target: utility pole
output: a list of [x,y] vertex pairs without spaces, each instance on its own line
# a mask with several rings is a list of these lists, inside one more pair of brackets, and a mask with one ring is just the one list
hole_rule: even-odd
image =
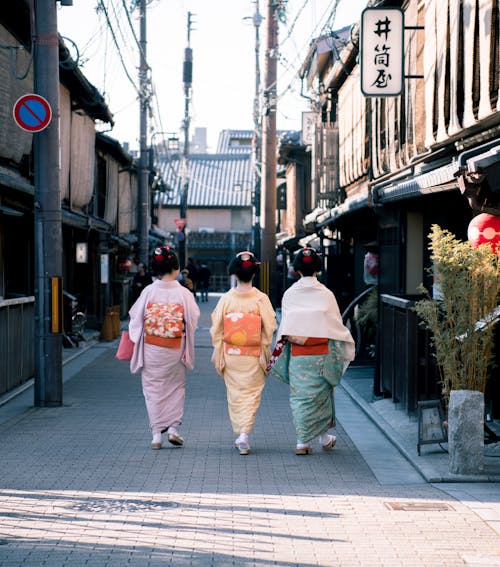
[[34,35],[32,47],[34,51],[34,79],[35,92],[45,98],[52,110],[52,118],[49,124],[43,131],[34,134],[35,180],[34,209],[35,255],[35,356],[34,405],[40,407],[56,407],[62,405],[62,221],[59,175],[59,42],[57,28],[56,0],[34,0]]
[[263,208],[261,208],[262,216],[262,227],[261,258],[264,264],[263,272],[267,282],[263,281],[263,291],[267,292],[273,304],[277,304],[276,265],[276,254],[275,250],[276,236],[276,183],[277,167],[276,144],[276,114],[277,92],[277,66],[278,32],[277,7],[278,3],[273,0],[267,0],[267,35],[265,61],[265,88],[264,95],[265,99],[262,126],[262,164],[264,172],[262,179]]
[[192,21],[192,13],[188,11],[187,32],[187,46],[185,49],[185,55],[183,67],[183,78],[185,103],[183,127],[184,137],[183,160],[182,169],[184,177],[180,203],[180,219],[182,224],[179,225],[177,234],[179,249],[179,259],[181,269],[186,266],[187,252],[187,233],[186,229],[189,187],[189,172],[188,168],[189,152],[189,135],[190,119],[189,110],[191,97],[192,83],[192,50],[190,46],[190,41]]
[[138,185],[138,208],[137,212],[138,250],[139,261],[147,266],[149,262],[149,228],[148,167],[147,124],[147,115],[149,104],[149,87],[147,78],[148,68],[146,57],[146,6],[147,0],[136,0],[139,2],[140,16],[140,38],[139,42],[140,52],[139,77],[140,121],[140,151]]
[[260,232],[261,204],[261,178],[262,174],[261,159],[261,140],[262,134],[261,130],[260,109],[260,36],[259,29],[261,24],[264,19],[260,13],[259,8],[259,0],[254,0],[255,6],[255,11],[253,17],[253,24],[255,28],[255,91],[253,111],[254,128],[253,151],[254,190],[253,195],[253,202],[255,218],[253,228],[253,242],[254,252],[259,260],[261,255],[261,236]]

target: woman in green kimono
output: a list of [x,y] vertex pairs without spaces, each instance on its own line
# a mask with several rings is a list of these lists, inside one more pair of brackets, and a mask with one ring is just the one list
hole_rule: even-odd
[[321,260],[315,249],[306,247],[298,251],[293,264],[294,270],[300,274],[300,279],[285,291],[282,300],[282,318],[277,334],[277,348],[285,344],[270,370],[272,374],[290,384],[290,404],[297,438],[296,455],[305,455],[313,453],[311,444],[315,439],[324,451],[330,451],[336,443],[336,437],[327,432],[335,422],[334,403],[334,389],[350,362],[354,359],[355,347],[352,336],[343,323],[336,299],[333,293],[316,279],[317,274],[321,269]]

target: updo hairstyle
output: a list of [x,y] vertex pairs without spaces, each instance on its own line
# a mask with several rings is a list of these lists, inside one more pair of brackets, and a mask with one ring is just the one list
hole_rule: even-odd
[[169,246],[161,246],[156,248],[155,248],[152,259],[152,269],[155,275],[160,276],[160,277],[166,274],[170,274],[180,268],[179,260],[173,249]]
[[293,266],[294,270],[301,273],[304,276],[311,276],[315,273],[321,271],[322,265],[320,256],[314,248],[306,247],[298,251],[294,259]]
[[231,261],[229,265],[229,274],[234,275],[242,282],[250,282],[253,276],[257,273],[260,262],[257,261],[253,253],[249,251],[244,251],[237,254]]

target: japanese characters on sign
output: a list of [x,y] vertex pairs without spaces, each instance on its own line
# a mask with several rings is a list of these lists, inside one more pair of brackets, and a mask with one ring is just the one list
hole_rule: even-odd
[[404,65],[404,14],[402,10],[397,8],[367,8],[362,13],[361,17],[360,54],[361,90],[364,96],[397,96],[403,91]]

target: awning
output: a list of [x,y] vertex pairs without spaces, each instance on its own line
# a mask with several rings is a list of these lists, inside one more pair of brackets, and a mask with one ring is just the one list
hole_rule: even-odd
[[500,144],[487,151],[466,160],[468,171],[486,175],[488,188],[494,193],[500,193]]
[[0,166],[0,185],[1,185],[27,193],[34,196],[34,187],[27,179],[22,176],[17,172],[7,168]]
[[132,243],[127,239],[120,236],[114,235],[112,235],[109,237],[112,242],[116,242],[117,243],[119,247],[130,249],[133,247]]
[[277,238],[276,245],[278,246],[282,246],[288,249],[298,248],[299,244],[299,240],[304,237],[303,233],[302,235],[298,235],[294,236],[287,235],[280,238]]
[[62,221],[64,225],[85,229],[93,229],[97,231],[108,233],[110,232],[112,227],[108,223],[101,219],[71,211],[68,209],[62,209]]
[[303,220],[303,224],[305,225],[316,222],[317,218],[321,215],[328,211],[327,210],[323,208],[316,208],[310,213],[305,216]]
[[299,240],[298,244],[302,247],[310,246],[311,247],[319,248],[320,244],[319,237],[316,233],[309,235]]
[[449,164],[435,169],[429,172],[418,175],[406,180],[388,185],[373,186],[372,190],[374,197],[374,201],[378,203],[383,203],[415,197],[427,194],[454,190],[458,190],[458,186],[455,175],[457,171],[457,163],[454,161]]
[[24,215],[24,213],[20,211],[4,205],[0,205],[0,214],[3,214],[9,216],[14,216],[18,217]]
[[[456,178],[457,163],[454,161],[446,165],[399,182],[387,182],[373,185],[372,190],[373,202],[383,204],[428,194],[454,190],[458,190],[458,186]],[[342,216],[370,205],[370,201],[368,193],[347,200],[342,204],[331,209],[328,216],[319,216],[317,220],[320,227],[330,224]]]
[[346,214],[368,206],[369,202],[368,195],[363,195],[348,200],[340,205],[333,208],[325,214],[318,217],[318,227],[326,226],[340,217]]

